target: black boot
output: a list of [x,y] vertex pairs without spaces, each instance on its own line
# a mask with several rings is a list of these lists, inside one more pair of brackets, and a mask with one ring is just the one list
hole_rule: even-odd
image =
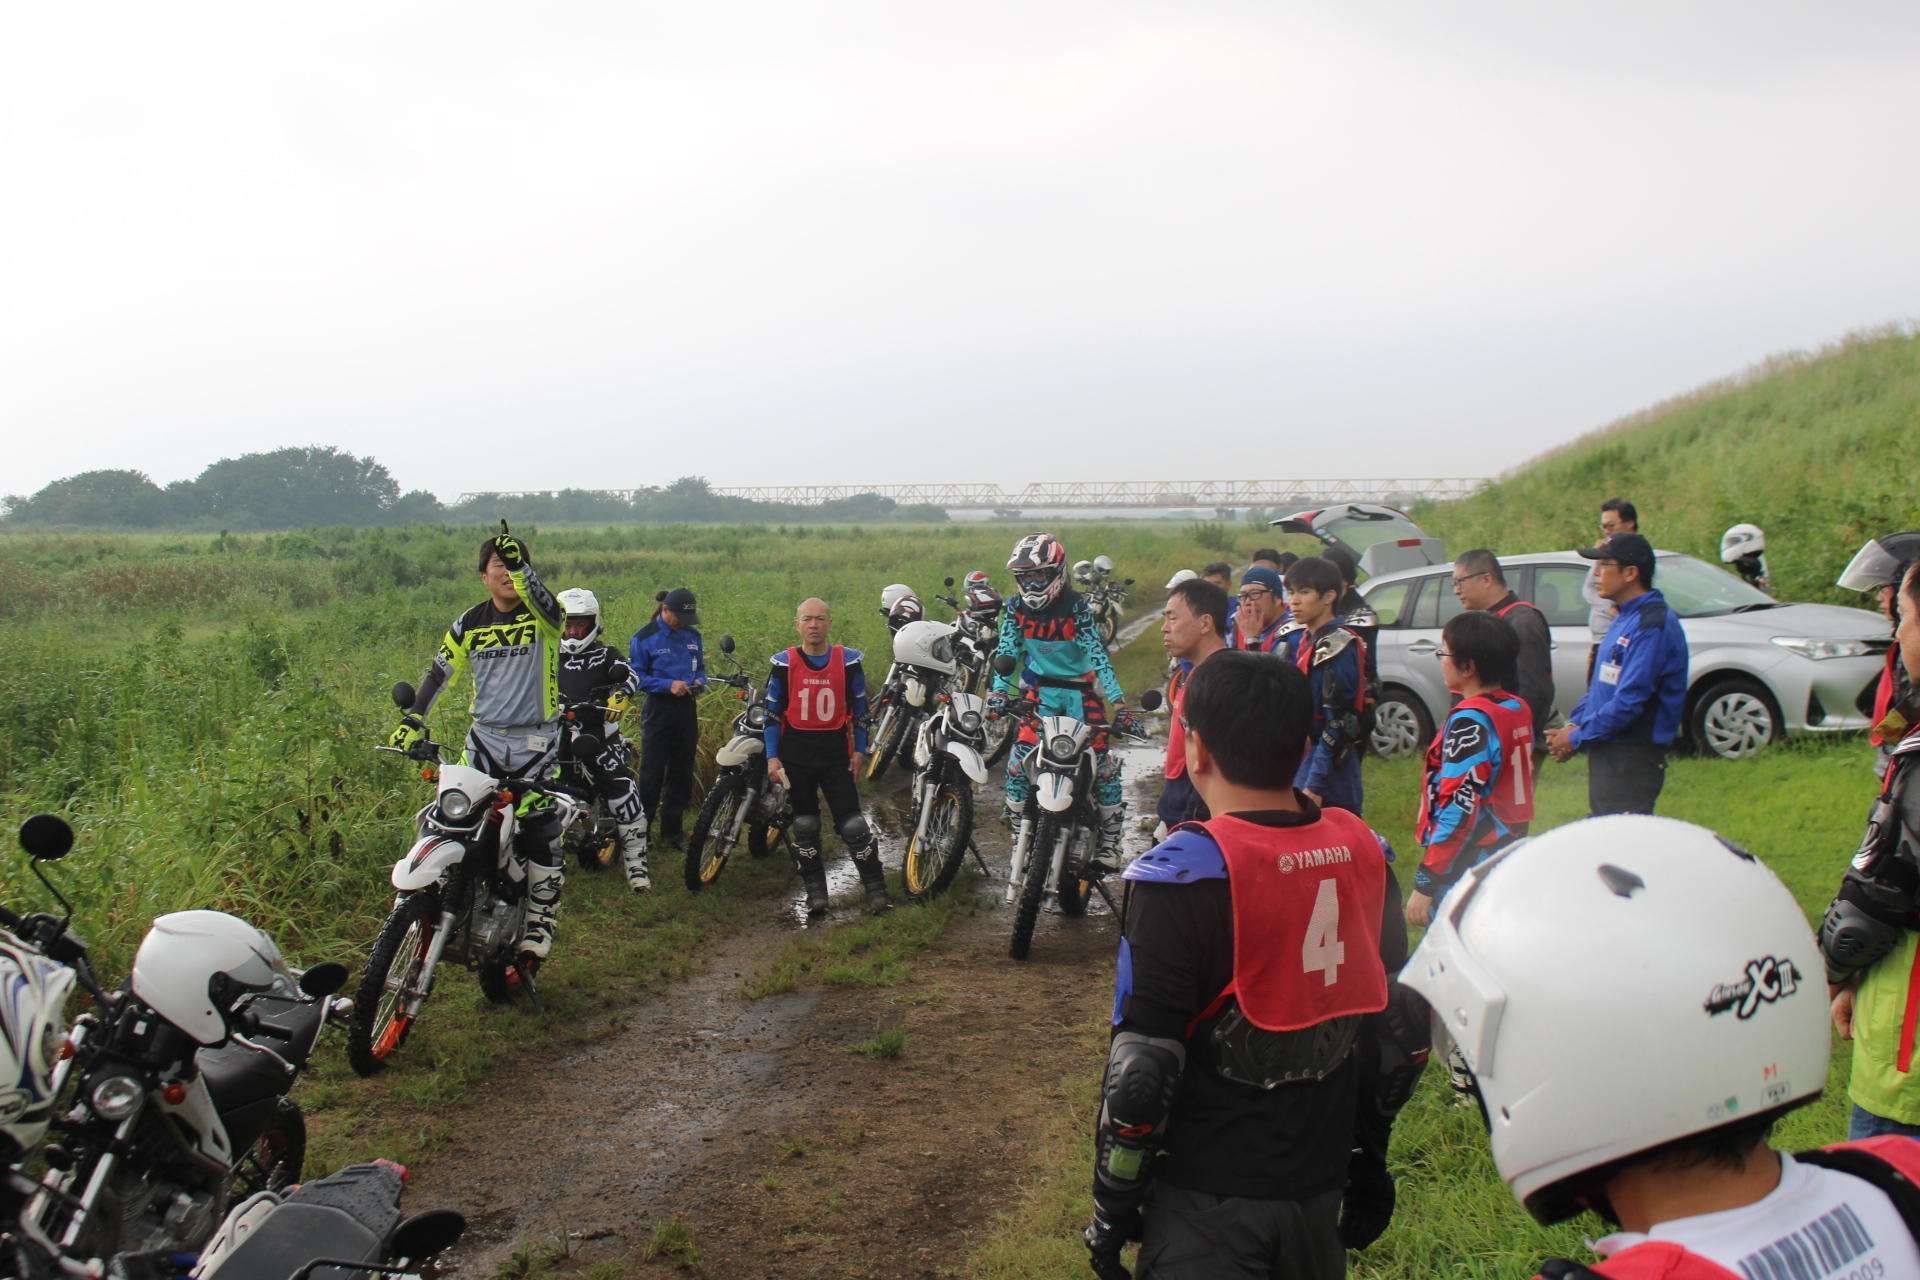
[[865,849],[850,854],[866,892],[869,910],[877,914],[889,910],[893,904],[885,884],[884,872],[876,845],[870,843]]
[[827,880],[821,853],[817,848],[810,849],[796,846],[793,851],[797,870],[803,883],[807,913],[812,918],[828,913],[830,902]]

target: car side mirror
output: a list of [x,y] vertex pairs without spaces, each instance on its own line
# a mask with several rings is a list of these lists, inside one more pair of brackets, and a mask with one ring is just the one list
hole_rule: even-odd
[[410,683],[403,681],[395,684],[392,688],[390,695],[393,702],[402,710],[410,710],[416,701],[416,690]]

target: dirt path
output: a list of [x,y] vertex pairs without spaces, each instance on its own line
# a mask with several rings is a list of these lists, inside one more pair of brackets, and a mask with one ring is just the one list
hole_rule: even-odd
[[[1097,898],[1085,919],[1043,915],[1028,962],[1005,956],[1012,911],[1000,902],[1008,850],[997,820],[981,822],[980,844],[997,876],[916,968],[917,980],[889,988],[820,988],[748,1002],[738,996],[739,979],[792,936],[793,903],[770,900],[761,918],[729,939],[703,973],[631,1008],[625,1029],[585,1050],[527,1063],[512,1086],[491,1086],[451,1118],[455,1141],[417,1171],[410,1201],[461,1209],[473,1223],[447,1273],[470,1277],[492,1276],[519,1244],[571,1244],[570,1268],[604,1277],[680,1275],[676,1259],[642,1260],[657,1223],[677,1216],[689,1224],[704,1274],[715,1277],[953,1276],[982,1228],[1017,1194],[1031,1161],[1029,1136],[1064,1107],[1082,1107],[1081,1091],[1098,1058],[1077,1033],[1103,1020],[1111,1001],[1112,919]],[[1135,749],[1126,764],[1136,814],[1158,784],[1152,751]],[[906,1031],[905,1053],[878,1061],[847,1051],[887,1024]],[[981,815],[998,814],[998,785],[978,797]],[[897,861],[900,840],[885,845]]]

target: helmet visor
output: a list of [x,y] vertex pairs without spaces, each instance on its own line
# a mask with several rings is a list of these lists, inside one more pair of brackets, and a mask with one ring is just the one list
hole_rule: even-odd
[[1837,579],[1837,585],[1845,589],[1864,592],[1898,582],[1906,562],[1885,549],[1878,540],[1871,540],[1862,546]]
[[1017,586],[1024,592],[1034,592],[1043,591],[1051,583],[1058,572],[1057,568],[1043,568],[1016,572],[1015,579]]

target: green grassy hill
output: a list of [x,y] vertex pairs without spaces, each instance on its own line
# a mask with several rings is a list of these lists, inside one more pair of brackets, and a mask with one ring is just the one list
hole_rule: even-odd
[[1599,502],[1618,495],[1637,504],[1643,530],[1659,548],[1686,552],[1717,563],[1719,536],[1732,524],[1748,520],[1765,530],[1775,592],[1784,599],[1858,603],[1832,583],[1859,545],[1869,537],[1920,524],[1920,496],[1908,480],[1920,432],[1920,333],[1903,328],[1853,336],[1817,353],[1776,357],[1738,377],[1664,403],[1540,456],[1469,500],[1422,505],[1414,518],[1455,552],[1482,545],[1508,555],[1589,545],[1597,535]]

